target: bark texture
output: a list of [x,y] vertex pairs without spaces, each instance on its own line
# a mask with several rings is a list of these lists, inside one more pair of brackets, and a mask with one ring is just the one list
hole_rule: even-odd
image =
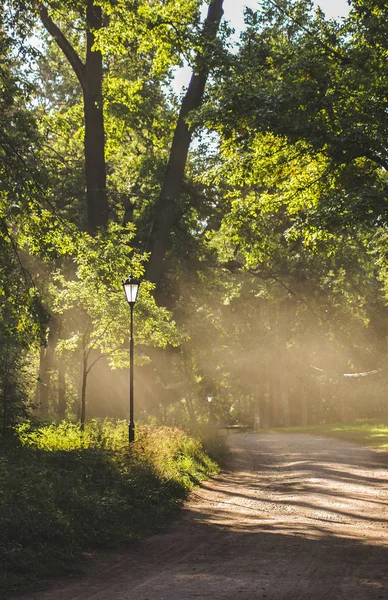
[[104,128],[102,84],[103,80],[103,71],[102,56],[100,52],[93,49],[95,39],[92,31],[102,29],[102,14],[101,7],[94,5],[93,0],[88,0],[87,7],[87,48],[85,68],[85,86],[83,90],[85,126],[85,169],[87,192],[88,226],[90,233],[95,234],[99,227],[104,227],[108,221],[108,205],[106,185],[105,144],[105,133]]
[[67,59],[78,79],[82,88],[84,104],[85,135],[84,140],[87,216],[87,229],[92,235],[96,234],[99,227],[103,227],[107,225],[109,213],[106,185],[105,143],[102,85],[103,79],[103,71],[102,56],[100,52],[93,49],[95,39],[94,32],[102,28],[102,14],[101,7],[95,5],[93,0],[87,0],[86,13],[86,59],[84,64],[74,48],[58,26],[49,15],[47,8],[43,5],[39,5],[39,12],[42,23],[46,29],[53,37]]
[[223,0],[212,0],[209,6],[207,17],[205,21],[203,33],[204,41],[202,52],[198,55],[195,68],[186,93],[183,99],[175,130],[169,158],[159,198],[156,205],[155,216],[151,234],[151,243],[150,247],[151,255],[146,274],[148,280],[158,285],[163,272],[164,259],[169,246],[171,232],[175,223],[177,214],[177,207],[182,185],[192,133],[187,122],[187,118],[190,112],[198,108],[201,104],[209,71],[209,61],[211,57],[213,44],[216,38],[223,12]]

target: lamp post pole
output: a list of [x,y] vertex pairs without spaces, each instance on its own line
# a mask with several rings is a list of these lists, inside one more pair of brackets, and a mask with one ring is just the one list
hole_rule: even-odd
[[134,442],[135,438],[134,409],[134,350],[133,327],[133,311],[137,296],[140,283],[140,280],[129,276],[123,283],[123,285],[127,301],[130,307],[130,336],[129,340],[130,344],[130,370],[129,403],[129,416],[128,433],[129,443]]
[[134,351],[133,328],[133,311],[134,303],[130,303],[130,382],[129,405],[129,443],[134,442],[135,438],[134,413]]

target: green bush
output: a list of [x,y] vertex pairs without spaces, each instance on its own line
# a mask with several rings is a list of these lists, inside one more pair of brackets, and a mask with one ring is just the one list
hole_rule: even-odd
[[43,579],[68,567],[88,548],[118,544],[139,537],[163,524],[189,490],[200,481],[217,471],[217,465],[205,453],[200,442],[178,429],[151,427],[138,427],[136,443],[127,446],[127,424],[105,421],[100,424],[96,422],[88,424],[83,434],[78,425],[66,423],[37,428],[23,426],[19,428],[21,447],[2,451],[0,458],[0,563],[4,566],[0,578],[0,590],[5,591],[35,579]]
[[218,465],[224,465],[226,461],[229,452],[227,442],[226,443],[227,436],[226,432],[221,430],[216,426],[207,424],[205,425],[197,426],[193,432],[193,435],[200,440],[203,448],[207,455],[211,457]]

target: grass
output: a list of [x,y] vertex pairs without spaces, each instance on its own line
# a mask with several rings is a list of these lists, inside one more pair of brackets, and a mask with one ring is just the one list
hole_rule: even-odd
[[137,430],[137,441],[127,447],[127,424],[106,422],[88,424],[83,435],[77,425],[66,423],[37,428],[26,425],[19,429],[20,445],[11,447],[0,447],[0,591],[1,598],[14,589],[43,582],[49,577],[61,574],[78,564],[83,553],[98,547],[116,546],[140,537],[157,528],[169,519],[189,490],[199,482],[218,470],[218,466],[204,451],[201,442],[180,430],[164,427],[142,427]]
[[333,437],[359,443],[364,446],[387,451],[388,449],[388,423],[373,419],[360,419],[350,423],[325,424],[307,427],[296,427],[284,428],[280,431],[287,432],[293,432],[308,433]]

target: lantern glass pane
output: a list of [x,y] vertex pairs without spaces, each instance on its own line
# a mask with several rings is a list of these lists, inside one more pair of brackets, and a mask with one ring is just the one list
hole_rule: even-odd
[[138,289],[138,284],[127,284],[123,287],[125,287],[125,291],[128,303],[135,303],[137,297]]
[[137,279],[128,278],[124,283],[124,288],[126,296],[127,302],[130,304],[134,304],[136,301],[139,287],[140,281]]

